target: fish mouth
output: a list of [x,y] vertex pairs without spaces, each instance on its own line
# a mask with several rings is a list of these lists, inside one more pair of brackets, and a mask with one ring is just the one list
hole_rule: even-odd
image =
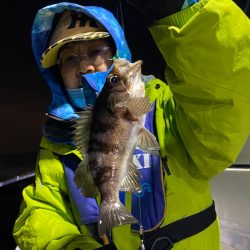
[[141,66],[143,62],[142,60],[137,60],[136,62],[132,63],[123,59],[122,59],[115,61],[117,69],[117,73],[120,78],[117,84],[111,88],[109,89],[109,93],[121,95],[122,94],[133,95],[133,92],[137,85],[141,83]]
[[141,66],[143,62],[142,60],[139,60],[134,63],[133,63],[129,73],[130,77],[129,85],[127,86],[128,88],[128,92],[132,94],[133,96],[134,91],[139,88],[140,85],[142,81],[141,78]]
[[136,74],[137,73],[139,73],[137,72],[141,70],[141,66],[143,62],[142,60],[139,60],[133,63],[132,72]]

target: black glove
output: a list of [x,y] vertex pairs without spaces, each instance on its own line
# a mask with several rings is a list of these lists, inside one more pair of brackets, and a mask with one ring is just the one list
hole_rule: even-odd
[[181,10],[182,7],[185,0],[125,0],[135,8],[147,19],[153,21],[170,15]]
[[98,250],[117,250],[117,249],[113,242],[110,243],[110,244],[102,246],[102,247],[95,249]]

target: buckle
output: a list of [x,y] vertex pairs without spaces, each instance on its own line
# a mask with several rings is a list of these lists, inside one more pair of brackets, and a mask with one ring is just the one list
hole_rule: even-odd
[[166,236],[162,236],[164,237],[159,237],[155,239],[151,247],[151,250],[169,250],[173,248],[174,244],[171,239]]

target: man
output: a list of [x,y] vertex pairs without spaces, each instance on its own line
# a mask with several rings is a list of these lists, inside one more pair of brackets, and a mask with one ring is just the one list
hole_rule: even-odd
[[71,125],[78,116],[76,112],[96,102],[96,92],[100,92],[107,76],[112,68],[112,58],[119,57],[130,60],[130,53],[123,32],[114,17],[104,9],[96,7],[85,7],[68,3],[62,3],[46,7],[38,12],[33,25],[33,49],[41,71],[52,91],[52,102],[49,108],[36,170],[36,184],[26,188],[23,193],[24,200],[20,215],[15,224],[14,236],[20,249],[124,249],[160,249],[220,250],[219,228],[214,206],[210,191],[209,180],[234,162],[249,134],[250,128],[250,115],[249,111],[250,93],[249,79],[250,27],[249,20],[231,0],[202,0],[195,4],[182,1],[169,1],[170,5],[165,5],[163,1],[147,1],[145,6],[143,1],[130,0],[136,7],[151,15],[152,23],[150,30],[167,63],[166,74],[169,86],[157,79],[151,79],[146,84],[146,92],[155,109],[147,115],[145,126],[157,136],[161,149],[161,157],[155,157],[139,150],[135,151],[134,160],[143,177],[141,181],[143,192],[138,195],[121,192],[120,199],[138,220],[140,224],[126,225],[113,228],[111,233],[105,238],[99,238],[96,231],[98,214],[98,201],[84,197],[76,187],[72,177],[81,157],[71,140]]

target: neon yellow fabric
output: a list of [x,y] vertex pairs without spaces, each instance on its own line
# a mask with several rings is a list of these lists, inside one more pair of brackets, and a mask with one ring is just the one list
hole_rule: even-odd
[[204,178],[210,178],[230,165],[236,158],[250,131],[249,116],[249,78],[250,60],[249,35],[250,22],[247,16],[243,15],[241,11],[232,0],[204,0],[180,13],[158,21],[150,30],[159,48],[167,63],[166,74],[171,90],[175,96],[176,106],[176,126],[182,141],[188,153],[186,157],[177,158],[174,152],[168,152],[170,162],[174,161],[175,166],[177,160],[179,166],[185,164],[183,160],[188,160],[190,168],[197,169]]
[[68,197],[68,192],[63,167],[56,154],[61,154],[65,155],[70,153],[74,153],[79,156],[79,152],[71,146],[53,143],[49,142],[47,139],[43,138],[41,145],[42,148],[38,157],[36,173],[35,185],[31,185],[24,189],[23,194],[24,201],[21,207],[21,214],[16,221],[14,228],[14,237],[21,250],[30,249],[46,249],[50,250],[61,249],[65,249],[69,250],[78,248],[83,249],[94,249],[102,246],[93,240],[85,226],[76,224],[78,224],[72,214],[72,209]]
[[[167,208],[165,219],[162,226],[182,218],[196,213],[208,207],[212,201],[210,190],[209,180],[234,162],[250,132],[250,83],[250,21],[231,0],[202,0],[197,4],[171,16],[157,21],[150,28],[152,35],[167,63],[166,74],[169,86],[159,80],[155,79],[147,84],[146,91],[151,101],[156,101],[156,121],[158,138],[160,143],[162,157],[167,156],[171,175],[165,175]],[[24,201],[22,206],[20,215],[15,224],[14,231],[14,237],[22,250],[29,249],[94,249],[101,246],[92,239],[84,226],[78,224],[72,214],[71,206],[66,198],[68,194],[62,165],[53,152],[60,154],[74,153],[79,156],[79,152],[70,146],[51,143],[43,138],[42,146],[36,171],[36,185],[27,187],[23,192]],[[218,221],[215,221],[210,227],[198,234],[175,244],[173,250],[179,250],[187,249],[194,250],[220,250]],[[130,226],[126,225],[112,229],[113,239],[119,250],[129,250],[138,249],[139,243],[138,234],[130,232]],[[130,193],[126,198],[127,207],[130,207]]]

